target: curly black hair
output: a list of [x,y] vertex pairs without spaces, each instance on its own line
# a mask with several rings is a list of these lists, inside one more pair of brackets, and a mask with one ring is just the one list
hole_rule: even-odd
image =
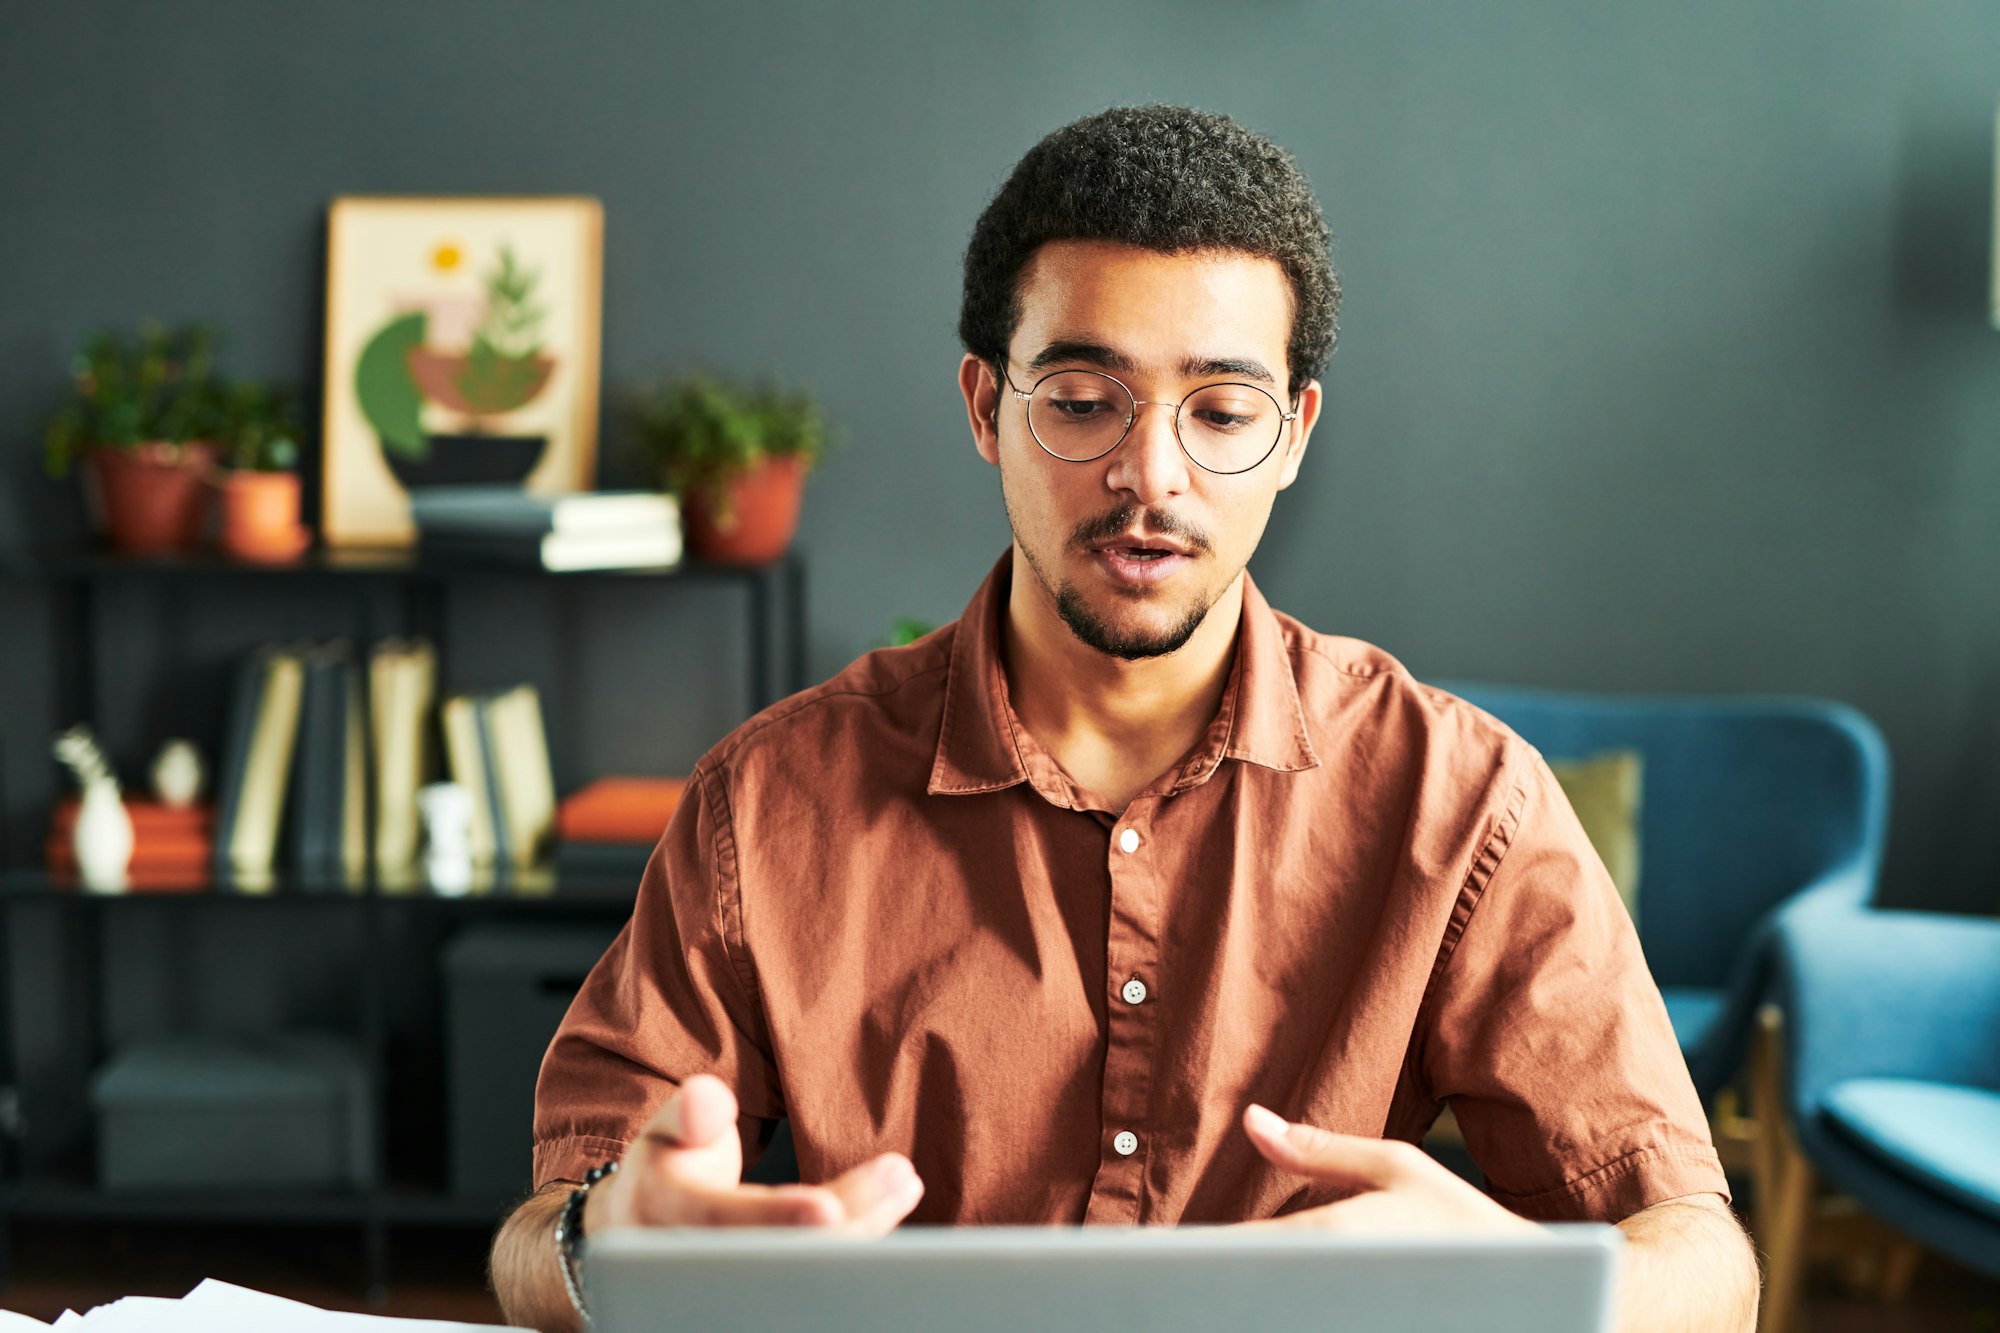
[[1335,341],[1340,287],[1331,263],[1330,238],[1319,204],[1291,154],[1226,116],[1171,105],[1109,109],[1049,133],[1024,156],[976,222],[965,256],[959,335],[967,351],[990,362],[1002,360],[1020,317],[1018,289],[1021,272],[1037,248],[1051,240],[1109,240],[1166,253],[1224,249],[1269,258],[1281,265],[1293,293],[1293,319],[1287,348],[1292,396],[1322,373]]

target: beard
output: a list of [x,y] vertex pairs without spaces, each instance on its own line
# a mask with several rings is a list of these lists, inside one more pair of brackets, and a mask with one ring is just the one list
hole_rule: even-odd
[[[1021,540],[1003,475],[1003,496],[1017,543],[1034,575],[1051,598],[1061,619],[1078,641],[1097,652],[1120,660],[1133,661],[1165,656],[1182,648],[1204,621],[1218,594],[1200,593],[1189,604],[1180,619],[1164,629],[1150,632],[1117,628],[1088,603],[1073,581],[1054,582],[1030,546]],[[1129,503],[1116,510],[1078,524],[1069,536],[1068,545],[1082,547],[1126,531],[1143,509],[1150,530],[1179,538],[1198,554],[1210,552],[1212,543],[1206,534],[1170,514]]]
[[[1087,604],[1073,583],[1066,581],[1058,588],[1050,590],[1059,614],[1074,636],[1087,646],[1108,656],[1129,661],[1161,657],[1182,648],[1203,622],[1215,599],[1200,600],[1190,606],[1181,621],[1160,632],[1121,631],[1110,625]],[[1046,588],[1048,583],[1031,555],[1028,562]]]

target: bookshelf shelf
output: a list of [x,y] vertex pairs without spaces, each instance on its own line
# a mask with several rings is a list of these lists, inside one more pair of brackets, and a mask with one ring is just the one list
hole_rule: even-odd
[[[281,873],[253,886],[205,875],[189,884],[93,893],[37,864],[0,864],[0,973],[6,972],[20,918],[61,922],[63,997],[92,1069],[107,1055],[108,975],[104,952],[113,921],[151,922],[148,913],[248,912],[261,930],[320,929],[321,916],[285,910],[306,905],[352,923],[339,931],[360,942],[353,964],[353,1033],[366,1057],[379,1122],[407,1116],[409,1055],[398,1047],[393,1006],[408,1003],[409,979],[388,959],[412,940],[443,940],[464,921],[491,917],[602,922],[612,929],[632,910],[636,878],[545,871],[487,877],[463,891],[444,891],[416,876],[315,881]],[[362,644],[393,635],[423,636],[436,643],[444,679],[446,604],[459,584],[552,580],[563,585],[600,581],[736,586],[748,597],[744,691],[747,715],[804,686],[806,561],[796,550],[771,565],[737,566],[689,561],[673,568],[562,573],[461,565],[407,550],[315,550],[283,565],[245,564],[214,553],[143,559],[73,544],[0,548],[0,581],[39,582],[52,590],[56,707],[62,722],[98,722],[104,680],[97,641],[100,593],[112,585],[144,580],[169,585],[182,596],[227,597],[239,579],[317,586],[320,596],[352,599]],[[408,1174],[409,1143],[397,1150],[386,1132],[377,1136],[382,1186],[345,1192],[282,1191],[125,1193],[99,1188],[90,1166],[93,1136],[81,1132],[55,1161],[26,1161],[24,1127],[40,1096],[18,1065],[18,986],[0,988],[0,1289],[8,1283],[9,1230],[17,1220],[178,1223],[191,1220],[353,1225],[361,1232],[370,1295],[386,1291],[388,1226],[494,1227],[512,1199],[464,1197]],[[381,622],[383,602],[401,606],[393,626]],[[445,1132],[441,1124],[423,1131],[433,1140]],[[435,1103],[438,1088],[418,1088]]]
[[539,875],[522,878],[484,878],[463,890],[439,889],[425,882],[388,886],[363,882],[314,882],[281,875],[251,888],[213,877],[193,885],[151,886],[140,884],[116,891],[87,890],[70,878],[32,869],[0,873],[0,902],[53,904],[113,910],[134,904],[187,905],[207,903],[280,904],[352,907],[368,903],[394,908],[478,911],[483,908],[592,907],[629,909],[634,900],[637,881]]
[[294,560],[271,563],[238,561],[216,550],[157,556],[130,556],[87,544],[16,546],[0,550],[0,575],[17,577],[138,576],[162,577],[227,576],[282,578],[310,575],[423,577],[440,579],[489,578],[580,580],[597,579],[670,579],[750,581],[801,562],[796,551],[770,564],[740,565],[689,559],[670,567],[550,572],[440,558],[409,548],[312,548]]
[[240,1221],[303,1224],[358,1223],[375,1216],[388,1224],[495,1226],[517,1199],[510,1197],[465,1197],[412,1181],[398,1181],[370,1190],[338,1191],[171,1191],[109,1192],[96,1187],[85,1170],[73,1168],[16,1182],[0,1190],[0,1206],[11,1217],[27,1220],[211,1222]]

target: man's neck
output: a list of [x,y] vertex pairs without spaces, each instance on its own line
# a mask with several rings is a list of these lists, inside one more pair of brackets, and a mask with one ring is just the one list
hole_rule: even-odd
[[1195,747],[1217,713],[1231,667],[1242,609],[1243,575],[1234,580],[1183,647],[1165,656],[1128,661],[1110,656],[1081,643],[1063,620],[1052,597],[1015,547],[1013,577],[1002,635],[1012,706],[1023,725],[1079,786],[1118,812]]

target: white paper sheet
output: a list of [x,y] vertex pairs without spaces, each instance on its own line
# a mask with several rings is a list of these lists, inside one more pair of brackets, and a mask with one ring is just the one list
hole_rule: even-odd
[[68,1311],[52,1325],[10,1312],[0,1311],[0,1333],[220,1333],[511,1333],[501,1326],[383,1317],[322,1310],[304,1303],[209,1279],[196,1286],[185,1298],[128,1297],[95,1308],[82,1315]]
[[266,1330],[270,1333],[402,1333],[507,1333],[502,1326],[395,1318],[326,1311],[312,1306],[210,1279],[200,1284],[179,1303],[181,1310],[197,1318],[192,1327],[220,1330]]

